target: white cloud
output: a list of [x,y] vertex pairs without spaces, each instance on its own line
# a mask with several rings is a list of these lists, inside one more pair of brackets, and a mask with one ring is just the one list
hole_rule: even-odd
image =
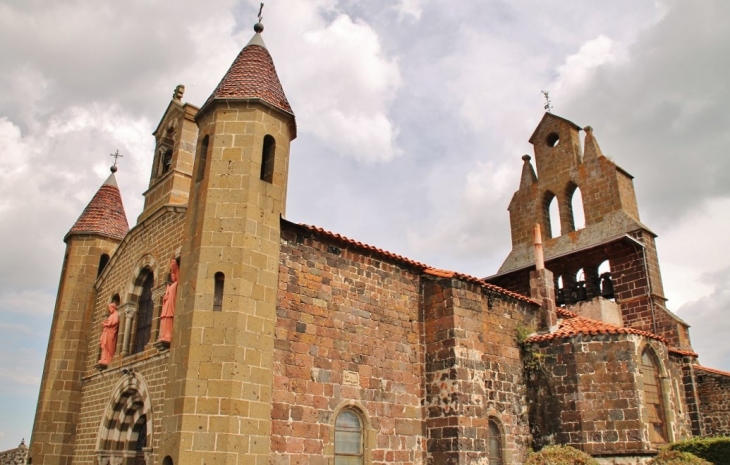
[[[628,53],[626,48],[623,44],[601,34],[596,38],[582,44],[578,52],[566,58],[564,64],[558,68],[559,77],[553,87],[552,96],[561,98],[561,92],[565,89],[572,95],[581,91],[583,86],[587,85],[597,72],[600,72],[600,66],[606,64],[619,64],[628,60]],[[566,101],[570,96],[566,96]]]
[[400,0],[396,7],[398,12],[399,18],[401,20],[408,18],[412,20],[416,21],[420,20],[422,15],[423,7],[424,0]]

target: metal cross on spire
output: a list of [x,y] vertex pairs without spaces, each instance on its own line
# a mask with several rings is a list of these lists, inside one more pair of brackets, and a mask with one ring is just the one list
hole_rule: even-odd
[[258,14],[258,22],[261,23],[262,23],[263,18],[262,16],[262,12],[264,5],[263,1],[261,4],[260,2],[260,8]]
[[551,113],[552,107],[553,109],[549,95],[549,91],[544,91],[543,89],[542,94],[544,95],[545,101],[544,109],[549,113]]
[[116,150],[115,153],[108,155],[114,158],[114,163],[110,169],[112,173],[115,173],[118,169],[116,165],[119,158],[123,158],[123,155],[120,154],[118,150]]

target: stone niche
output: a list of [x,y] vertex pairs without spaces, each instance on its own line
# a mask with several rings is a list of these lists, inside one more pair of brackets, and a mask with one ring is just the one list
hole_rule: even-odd
[[598,297],[588,301],[583,301],[566,307],[566,309],[576,313],[580,316],[591,319],[618,326],[623,326],[620,306],[615,302],[602,297]]

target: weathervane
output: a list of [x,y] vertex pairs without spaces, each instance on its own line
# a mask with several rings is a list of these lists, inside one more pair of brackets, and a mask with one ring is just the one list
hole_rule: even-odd
[[261,4],[260,2],[260,9],[258,13],[258,22],[261,23],[262,23],[263,18],[262,16],[262,12],[264,5],[263,1]]
[[118,158],[122,158],[124,156],[120,154],[118,150],[116,150],[115,153],[108,155],[114,158],[114,163],[110,169],[112,173],[115,173],[118,169],[116,165],[117,165]]
[[545,101],[544,109],[549,113],[551,113],[552,107],[553,109],[549,95],[549,91],[544,91],[543,89],[542,94],[544,95]]

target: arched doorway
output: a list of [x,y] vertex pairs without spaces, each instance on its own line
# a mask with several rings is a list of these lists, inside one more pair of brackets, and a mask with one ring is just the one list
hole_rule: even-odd
[[103,465],[147,465],[152,450],[151,448],[152,418],[151,404],[146,383],[138,373],[132,373],[126,375],[119,381],[112,394],[111,399],[102,417],[97,444],[98,464]]

